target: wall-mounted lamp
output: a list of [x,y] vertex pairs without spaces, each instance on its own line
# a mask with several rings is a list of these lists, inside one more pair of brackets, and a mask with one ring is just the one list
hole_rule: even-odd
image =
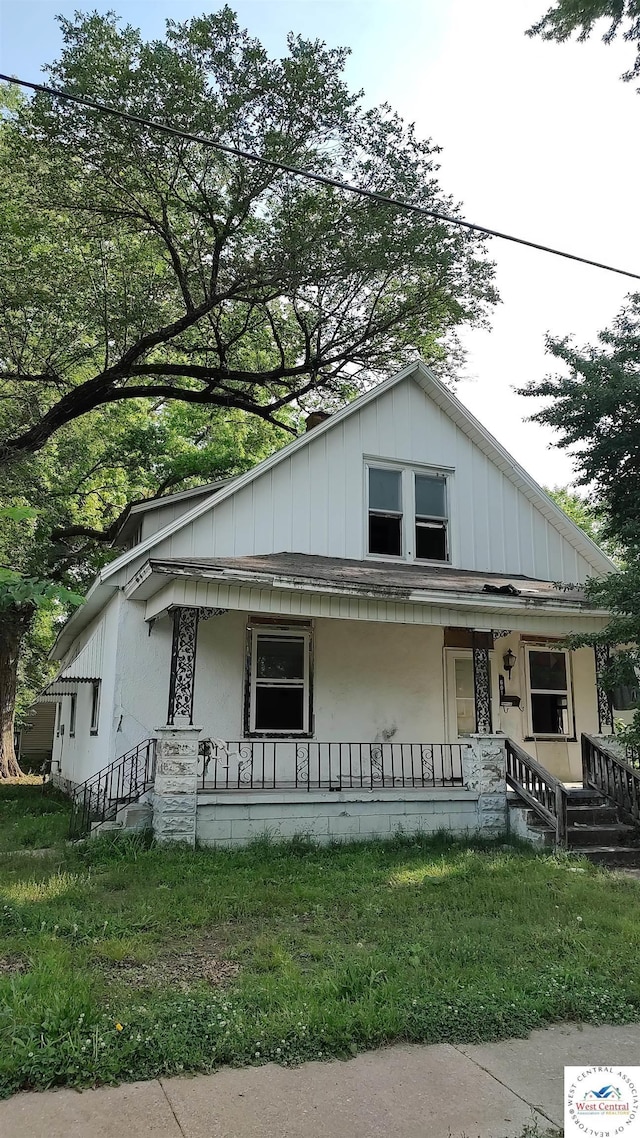
[[503,657],[503,666],[510,679],[512,669],[516,666],[517,659],[514,653],[510,650],[508,650]]

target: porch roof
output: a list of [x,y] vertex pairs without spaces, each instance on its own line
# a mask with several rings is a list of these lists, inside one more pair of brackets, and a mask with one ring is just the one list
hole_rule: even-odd
[[289,586],[327,585],[340,590],[407,600],[415,596],[416,591],[431,591],[515,597],[531,600],[564,602],[573,606],[586,604],[583,587],[513,575],[459,569],[446,565],[428,565],[344,559],[309,554],[283,553],[227,558],[200,558],[150,559],[148,565],[151,573],[163,576],[244,580],[276,586],[286,581]]
[[606,625],[607,613],[590,605],[580,587],[569,587],[521,576],[460,570],[450,567],[339,559],[303,554],[282,553],[257,556],[206,559],[196,558],[149,560],[123,589],[127,598],[145,602],[145,618],[153,621],[177,606],[232,609],[268,614],[454,626],[481,629],[507,627],[525,632],[561,635],[598,630]]

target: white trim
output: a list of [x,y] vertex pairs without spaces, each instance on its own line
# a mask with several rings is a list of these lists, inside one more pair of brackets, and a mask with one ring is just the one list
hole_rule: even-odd
[[[531,739],[550,741],[556,740],[565,741],[574,737],[573,699],[572,687],[571,652],[567,649],[553,647],[543,643],[538,645],[528,643],[523,646],[525,654],[525,677],[527,734]],[[568,731],[561,733],[535,733],[533,727],[532,694],[567,695],[567,721]],[[562,653],[565,658],[565,669],[566,689],[532,689],[530,674],[530,655],[532,651]]]

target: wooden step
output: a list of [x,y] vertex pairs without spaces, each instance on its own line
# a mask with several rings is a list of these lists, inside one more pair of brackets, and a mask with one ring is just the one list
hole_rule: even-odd
[[567,841],[569,848],[597,846],[632,846],[639,836],[634,827],[618,822],[608,825],[570,825],[567,830]]
[[569,805],[567,809],[567,819],[569,825],[615,825],[618,821],[618,812],[615,806],[609,805],[601,805],[582,804],[580,805]]
[[582,854],[594,863],[606,865],[612,867],[640,867],[640,847],[611,845],[609,846],[604,845],[579,848],[574,847],[571,852],[577,854]]

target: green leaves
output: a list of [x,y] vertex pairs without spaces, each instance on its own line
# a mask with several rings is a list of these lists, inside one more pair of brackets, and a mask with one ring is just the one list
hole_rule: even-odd
[[38,608],[53,600],[57,600],[74,607],[84,603],[84,598],[74,591],[53,582],[24,577],[14,571],[4,568],[0,568],[0,612],[11,607],[21,608],[30,606]]

